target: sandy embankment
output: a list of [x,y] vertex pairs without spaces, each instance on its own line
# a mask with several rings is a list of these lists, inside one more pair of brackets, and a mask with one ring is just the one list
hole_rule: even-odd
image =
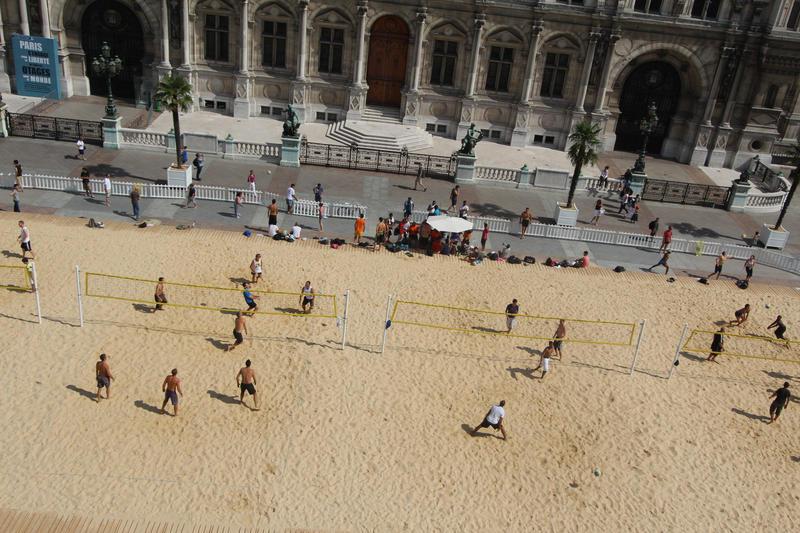
[[[747,332],[761,332],[777,313],[783,314],[793,335],[800,312],[794,291],[755,284],[745,293],[728,282],[703,286],[685,278],[668,285],[662,277],[489,264],[474,268],[456,260],[325,249],[313,243],[291,245],[224,232],[163,228],[140,230],[112,223],[104,230],[90,230],[75,220],[28,216],[38,260],[45,321],[41,326],[31,323],[32,297],[3,290],[0,324],[6,345],[1,357],[0,507],[232,526],[334,530],[622,530],[659,531],[760,530],[793,525],[797,515],[800,456],[796,438],[800,420],[795,402],[775,427],[758,420],[768,409],[767,390],[798,374],[797,365],[725,359],[717,366],[686,358],[671,381],[664,380],[683,323],[709,328],[748,300],[755,308]],[[219,312],[170,309],[160,314],[143,313],[130,303],[87,299],[85,328],[78,328],[73,265],[92,271],[231,287],[257,251],[264,254],[270,288],[295,291],[309,278],[319,291],[352,294],[348,350],[338,350],[335,320],[259,316],[248,322],[256,338],[228,355],[219,348],[229,340],[233,317]],[[632,349],[567,345],[565,358],[544,381],[532,378],[542,343],[494,336],[467,335],[395,325],[390,331],[386,353],[376,354],[388,293],[407,299],[500,310],[515,296],[525,313],[631,322],[648,320],[638,373],[627,376]],[[256,414],[235,404],[234,375],[247,357],[255,362],[264,409]],[[469,437],[464,428],[479,422],[490,403],[506,399],[509,440]],[[173,366],[179,368],[187,395],[178,419],[154,414],[161,401],[160,382]],[[109,353],[116,377],[111,401],[92,403],[94,361],[100,350]],[[15,217],[1,214],[8,250],[14,251]],[[481,327],[503,329],[503,319],[479,321]]]

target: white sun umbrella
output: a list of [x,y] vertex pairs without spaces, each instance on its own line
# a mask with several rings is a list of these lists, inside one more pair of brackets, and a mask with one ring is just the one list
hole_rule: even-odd
[[473,228],[473,222],[458,217],[440,216],[432,216],[427,218],[428,224],[434,229],[444,232],[460,233],[469,230]]

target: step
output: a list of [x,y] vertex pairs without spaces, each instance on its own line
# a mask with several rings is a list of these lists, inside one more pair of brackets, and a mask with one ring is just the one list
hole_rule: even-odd
[[327,129],[326,136],[348,146],[354,144],[361,148],[391,151],[400,151],[404,145],[409,151],[414,151],[428,148],[432,146],[432,138],[430,134],[418,128],[396,124],[392,126],[377,126],[371,121],[343,121],[332,124]]

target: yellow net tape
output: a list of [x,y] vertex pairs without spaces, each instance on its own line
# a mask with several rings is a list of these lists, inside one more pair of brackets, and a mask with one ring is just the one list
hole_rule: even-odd
[[[181,308],[223,312],[245,311],[243,288],[221,287],[164,281],[165,293],[168,303],[164,304],[165,308]],[[91,272],[85,272],[84,293],[88,297],[144,304],[151,306],[155,305],[154,294],[157,280],[146,279]],[[306,315],[300,308],[300,301],[305,294],[298,292],[290,292],[258,290],[251,286],[250,292],[256,299],[259,309],[253,314],[280,316],[293,316],[313,318],[337,318],[337,307],[336,294],[314,293],[314,310]],[[271,310],[261,310],[266,308],[268,299],[277,300]]]
[[20,290],[31,290],[31,279],[26,266],[12,265],[0,265],[0,288],[4,288]]
[[[634,345],[635,323],[601,320],[576,319],[572,318],[521,314],[516,315],[515,325],[510,334],[505,328],[505,317],[500,324],[497,318],[506,316],[504,311],[493,311],[411,301],[396,300],[390,316],[391,324],[401,324],[470,334],[487,335],[500,335],[506,337],[547,341],[552,340],[559,320],[564,319],[568,333],[563,342],[596,345],[621,346],[629,346]],[[604,339],[598,333],[598,326],[602,327],[602,331],[609,332],[609,336]],[[413,318],[407,315],[411,311]],[[496,329],[500,325],[502,329]]]
[[[720,353],[721,357],[725,356],[793,363],[800,363],[800,354],[796,350],[799,341],[783,340],[767,336],[751,334],[752,335],[730,333],[726,330],[723,334],[725,350]],[[680,350],[687,352],[707,354],[712,354],[711,345],[715,331],[694,329]],[[706,346],[696,346],[701,343]]]

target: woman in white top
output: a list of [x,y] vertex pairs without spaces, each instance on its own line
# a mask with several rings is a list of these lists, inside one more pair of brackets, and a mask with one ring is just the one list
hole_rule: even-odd
[[314,304],[314,297],[315,293],[310,281],[307,281],[301,290],[301,297],[300,299],[302,307],[304,313],[309,314],[313,310]]
[[263,265],[262,261],[261,254],[257,254],[251,263],[250,267],[252,278],[252,283],[256,283],[262,278],[263,270]]
[[591,225],[597,225],[600,218],[604,213],[604,210],[602,204],[602,200],[598,199],[595,206],[593,216],[591,220]]
[[111,184],[110,176],[106,175],[103,181],[103,184],[105,196],[105,200],[104,205],[109,206],[110,204],[111,190],[112,185]]

